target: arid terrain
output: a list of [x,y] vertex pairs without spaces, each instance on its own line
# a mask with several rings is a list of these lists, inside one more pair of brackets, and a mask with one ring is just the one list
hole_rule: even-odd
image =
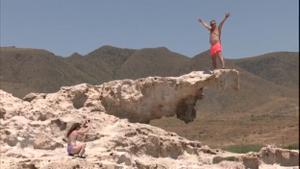
[[[284,147],[299,144],[299,52],[274,52],[256,56],[248,57],[241,59],[226,59],[227,68],[234,68],[240,71],[240,91],[235,93],[225,91],[221,92],[208,88],[204,88],[204,98],[196,104],[197,110],[197,118],[192,122],[187,124],[175,118],[164,118],[152,121],[149,123],[193,140],[198,140],[212,147],[226,147],[230,145],[257,145],[274,144]],[[31,92],[57,92],[61,87],[83,83],[96,84],[118,79],[133,79],[151,76],[178,76],[196,70],[210,70],[210,59],[207,51],[190,58],[171,51],[166,48],[125,49],[108,46],[104,46],[84,55],[76,53],[68,57],[60,57],[46,50],[9,47],[2,47],[0,51],[0,88],[20,98]]]

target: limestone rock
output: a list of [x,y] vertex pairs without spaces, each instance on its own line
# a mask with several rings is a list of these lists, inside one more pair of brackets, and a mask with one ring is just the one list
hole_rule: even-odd
[[[138,169],[143,168],[148,169],[152,168],[169,169],[230,168],[254,168],[258,167],[271,168],[277,165],[281,167],[288,166],[297,166],[296,162],[299,158],[299,152],[274,148],[262,149],[260,153],[240,154],[235,154],[213,149],[197,141],[192,141],[179,136],[175,133],[142,123],[131,123],[135,122],[145,122],[165,116],[175,116],[186,122],[192,121],[195,117],[194,103],[203,97],[203,88],[216,87],[223,89],[238,89],[238,71],[225,69],[212,72],[194,72],[178,77],[151,77],[134,80],[120,80],[104,83],[100,85],[79,84],[79,85],[63,87],[55,93],[36,93],[25,96],[23,100],[14,97],[10,94],[0,90],[0,133],[1,169],[28,168],[71,168],[107,168]],[[74,122],[82,122],[87,119],[91,120],[91,129],[85,136],[79,138],[87,143],[86,150],[88,157],[84,159],[67,156],[65,137],[67,131]]]
[[194,107],[197,100],[201,99],[202,97],[203,88],[215,85],[223,89],[231,87],[230,88],[239,89],[238,74],[237,70],[218,70],[209,73],[201,72],[192,72],[189,74],[178,77],[155,77],[143,78],[135,80],[130,80],[114,81],[102,84],[98,87],[102,93],[100,97],[101,98],[101,102],[106,112],[122,118],[126,118],[133,122],[148,122],[153,119],[160,118],[164,116],[173,116],[176,114],[178,118],[186,122],[192,122],[196,116]]
[[260,150],[260,155],[263,162],[267,164],[279,164],[283,166],[295,166],[299,164],[299,152],[297,151],[287,150],[274,147],[270,146],[266,147],[265,147]]
[[239,88],[239,75],[238,71],[229,69],[224,69],[211,72],[201,72],[203,71],[194,72],[178,77],[151,77],[134,80],[129,79],[112,81],[95,86],[84,84],[68,87],[62,87],[57,93],[49,94],[29,94],[23,98],[31,101],[31,111],[35,109],[39,109],[40,118],[45,119],[45,114],[49,114],[49,111],[59,114],[61,109],[87,109],[90,111],[102,111],[120,118],[125,118],[132,122],[142,122],[146,123],[153,119],[157,119],[166,116],[176,116],[187,123],[193,121],[196,116],[195,109],[194,107],[196,102],[202,98],[203,94],[203,88],[210,87],[217,87],[221,89],[226,89],[230,88],[237,89]]
[[33,144],[33,148],[36,149],[53,150],[57,148],[65,147],[63,146],[64,145],[55,141],[51,138],[45,134],[40,133],[40,135],[39,133],[35,139],[34,138]]

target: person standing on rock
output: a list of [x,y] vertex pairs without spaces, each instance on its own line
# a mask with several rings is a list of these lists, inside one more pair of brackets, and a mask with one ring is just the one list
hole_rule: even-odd
[[90,128],[89,120],[82,125],[79,123],[74,123],[68,131],[67,134],[67,144],[68,142],[67,149],[68,155],[72,155],[70,156],[77,155],[78,153],[78,157],[85,158],[86,156],[84,155],[85,151],[86,144],[81,142],[77,141],[78,136],[81,135],[85,134]]
[[217,24],[215,20],[211,20],[209,25],[200,18],[198,20],[210,33],[210,46],[211,44],[210,50],[210,54],[212,59],[212,63],[213,69],[217,69],[217,62],[216,58],[218,58],[220,61],[222,65],[222,69],[226,68],[225,67],[225,64],[223,55],[222,54],[221,35],[222,28],[224,23],[230,15],[229,13],[226,13],[225,16],[219,25],[217,27]]

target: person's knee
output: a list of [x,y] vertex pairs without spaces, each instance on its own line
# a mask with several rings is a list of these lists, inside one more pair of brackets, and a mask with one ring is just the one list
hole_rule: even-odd
[[86,143],[82,143],[82,148],[84,149],[86,147]]
[[223,55],[221,51],[220,53],[219,51],[218,56],[220,59],[223,59]]

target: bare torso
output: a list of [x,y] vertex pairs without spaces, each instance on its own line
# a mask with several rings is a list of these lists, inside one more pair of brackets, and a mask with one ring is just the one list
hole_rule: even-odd
[[220,32],[218,28],[217,27],[212,31],[210,33],[210,44],[213,45],[220,41]]
[[68,144],[70,144],[75,145],[76,143],[76,141],[78,133],[75,131],[74,131],[69,135],[68,140]]

